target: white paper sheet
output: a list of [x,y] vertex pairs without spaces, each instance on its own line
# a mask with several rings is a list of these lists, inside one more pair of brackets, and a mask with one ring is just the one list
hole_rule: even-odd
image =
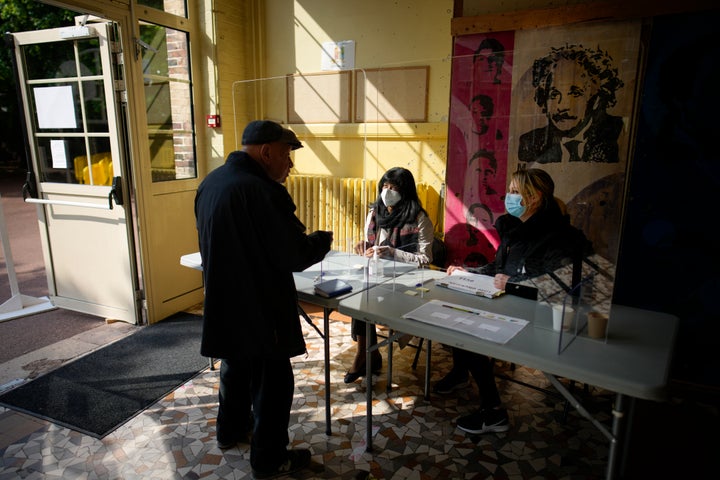
[[75,108],[71,86],[54,86],[50,87],[37,87],[32,90],[35,98],[36,111],[39,129],[73,129],[77,128],[75,112]]
[[506,343],[524,328],[530,322],[522,319],[497,314],[482,310],[438,300],[432,300],[413,310],[403,315],[403,318],[411,319],[465,333],[490,341],[502,344]]
[[503,290],[497,289],[494,285],[494,277],[481,274],[476,274],[459,270],[455,270],[451,275],[435,280],[436,285],[441,286],[455,290],[482,296],[489,298],[494,298],[503,294]]

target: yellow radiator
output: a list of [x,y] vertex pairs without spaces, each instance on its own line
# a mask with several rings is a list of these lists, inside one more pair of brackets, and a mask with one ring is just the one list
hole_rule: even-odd
[[[287,178],[285,185],[297,207],[297,216],[306,226],[309,232],[317,230],[328,230],[334,232],[333,250],[352,252],[355,244],[364,239],[364,225],[369,206],[377,197],[377,181],[358,178],[342,178],[318,175],[292,175]],[[418,182],[417,189],[419,198],[434,226],[436,232],[442,232],[442,226],[439,222],[439,194],[427,185]]]
[[316,175],[290,175],[286,181],[286,186],[297,207],[297,216],[306,226],[309,232],[317,230],[328,230],[334,232],[334,238],[333,249],[340,251],[352,251],[354,245],[364,238],[364,226],[369,204],[373,202],[377,194],[376,189],[377,181],[358,178],[344,178]]

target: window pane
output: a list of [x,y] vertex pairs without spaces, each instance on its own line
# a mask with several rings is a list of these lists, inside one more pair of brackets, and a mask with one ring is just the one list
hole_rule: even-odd
[[189,64],[188,34],[157,25],[144,24],[140,26],[141,39],[152,48],[143,49],[144,86],[146,102],[151,168],[153,181],[163,181],[187,178],[195,178],[196,174],[191,86]]
[[[40,174],[40,182],[68,183],[111,186],[113,175],[113,169],[109,137],[96,137],[88,138],[90,159],[89,160],[84,138],[74,137],[70,138],[66,137],[50,138],[45,137],[37,139],[38,147]],[[88,163],[92,163],[92,169],[88,168]]]

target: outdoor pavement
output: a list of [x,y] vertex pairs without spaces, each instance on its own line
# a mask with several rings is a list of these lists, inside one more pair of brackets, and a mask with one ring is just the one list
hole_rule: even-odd
[[[4,321],[0,321],[0,393],[32,379],[78,357],[126,336],[138,327],[121,322],[108,323],[102,318],[68,310],[57,308],[40,313],[13,318],[11,314]],[[18,287],[20,294],[39,299],[47,298],[48,290],[37,216],[36,206],[22,201],[23,171],[0,171],[0,196]],[[0,244],[0,306],[11,299],[11,288],[7,266],[7,254]]]

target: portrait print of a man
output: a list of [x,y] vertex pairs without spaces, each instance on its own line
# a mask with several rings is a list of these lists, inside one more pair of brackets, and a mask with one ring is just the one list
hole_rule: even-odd
[[504,184],[497,185],[497,178],[498,162],[493,152],[481,150],[474,153],[470,159],[468,165],[465,175],[465,183],[463,191],[463,204],[467,206],[476,203],[481,203],[490,208],[493,214],[501,214],[505,212],[504,199]]
[[624,86],[610,56],[599,48],[595,49],[585,48],[581,45],[567,45],[560,47],[552,47],[549,54],[534,61],[532,69],[532,84],[535,89],[534,100],[548,119],[547,125],[524,133],[519,137],[518,158],[520,162],[536,162],[541,164],[564,162],[588,162],[619,163],[618,138],[623,128],[622,117],[610,115],[607,110],[616,104],[616,91]]
[[473,58],[473,68],[475,81],[481,83],[490,83],[497,84],[501,83],[501,78],[503,66],[505,58],[505,48],[501,42],[495,38],[489,37],[482,40],[475,51]]

